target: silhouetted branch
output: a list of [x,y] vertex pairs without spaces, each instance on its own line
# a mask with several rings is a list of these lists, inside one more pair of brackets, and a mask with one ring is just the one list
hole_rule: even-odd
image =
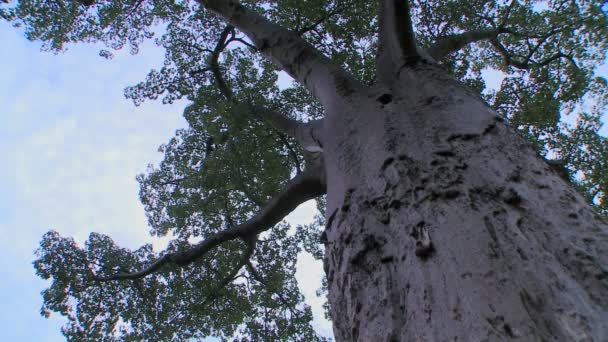
[[[227,46],[230,41],[236,41],[237,39],[233,37],[228,40],[228,35],[232,32],[234,36],[234,27],[228,24],[220,35],[209,61],[209,67],[213,74],[217,84],[218,88],[225,98],[232,101],[236,101],[234,97],[234,93],[225,80],[221,72],[219,64],[219,58],[222,52]],[[272,125],[277,129],[287,135],[295,138],[298,127],[304,124],[296,120],[291,119],[269,108],[257,105],[250,105],[250,113],[257,118],[266,121]]]
[[547,58],[540,61],[536,61],[532,59],[533,52],[526,57],[522,60],[517,59],[509,53],[510,52],[495,38],[490,40],[491,43],[498,52],[503,58],[504,62],[507,66],[512,66],[518,69],[527,70],[534,66],[546,66],[552,62],[562,58],[566,59],[576,67],[578,67],[573,57],[569,55],[559,52]]
[[286,186],[285,190],[270,200],[268,204],[250,219],[239,225],[211,235],[191,248],[180,252],[170,253],[164,255],[140,271],[129,273],[120,273],[105,277],[95,276],[95,280],[104,281],[128,279],[132,280],[142,278],[159,270],[166,265],[171,264],[184,266],[197,260],[216,247],[225,242],[240,238],[245,240],[252,239],[258,234],[269,229],[279,222],[299,205],[306,201],[325,194],[325,180],[322,165],[309,169],[295,176]]
[[250,262],[250,258],[254,253],[257,240],[255,237],[250,239],[246,240],[247,246],[244,252],[235,268],[227,275],[223,279],[215,288],[214,292],[216,292],[228,285],[228,284],[234,280],[238,273],[246,264]]
[[198,0],[202,5],[219,16],[228,23],[239,29],[253,42],[258,51],[307,88],[316,97],[323,103],[330,103],[337,97],[361,88],[360,84],[347,72],[303,39],[298,34],[268,20],[261,15],[243,5],[238,0]]
[[298,156],[296,152],[292,147],[290,143],[286,137],[285,134],[277,130],[275,130],[275,132],[281,141],[287,149],[290,157],[293,159],[296,169],[297,174],[302,172],[302,170],[301,165]]
[[217,42],[209,61],[209,66],[213,74],[217,84],[218,88],[225,97],[232,100],[233,95],[232,91],[225,81],[221,73],[219,66],[219,57],[221,53],[226,46],[225,44],[229,34],[234,31],[234,27],[230,25],[227,25],[222,32]]
[[339,4],[335,9],[329,12],[325,15],[321,17],[317,20],[311,24],[297,30],[298,35],[302,35],[312,30],[316,29],[316,27],[324,22],[333,16],[341,12],[343,9]]
[[471,31],[447,36],[438,38],[436,42],[427,49],[427,51],[434,59],[439,60],[446,56],[459,50],[471,43],[483,40],[487,40],[495,37],[502,32],[495,29],[490,29],[484,30]]

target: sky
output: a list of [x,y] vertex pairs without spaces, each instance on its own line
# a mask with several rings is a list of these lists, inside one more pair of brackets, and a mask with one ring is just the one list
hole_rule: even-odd
[[[99,46],[87,45],[71,46],[67,52],[59,55],[40,51],[40,44],[27,41],[21,32],[0,21],[0,293],[0,341],[64,341],[59,328],[65,322],[57,313],[46,319],[38,314],[42,303],[40,293],[48,284],[35,275],[32,263],[41,236],[52,228],[64,236],[73,236],[79,244],[84,242],[92,231],[108,234],[120,245],[134,248],[146,242],[155,242],[149,237],[144,210],[138,199],[139,188],[134,176],[145,171],[149,163],[157,164],[163,156],[157,150],[159,145],[169,140],[177,129],[187,125],[181,114],[186,102],[167,105],[151,101],[137,107],[123,97],[123,88],[143,80],[149,70],[162,65],[163,52],[149,41],[136,56],[120,51],[111,61],[98,56]],[[321,302],[314,294],[320,283],[322,267],[308,258],[300,259],[298,274],[304,295],[313,305],[315,317],[322,318]],[[288,217],[291,223],[306,223],[312,218],[314,203],[307,203]],[[330,334],[331,326],[320,318],[316,324],[319,331]],[[161,248],[164,243],[160,241],[155,244]]]

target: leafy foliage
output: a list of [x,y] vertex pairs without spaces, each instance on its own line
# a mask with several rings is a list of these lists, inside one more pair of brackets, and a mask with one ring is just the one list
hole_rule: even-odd
[[[160,236],[170,234],[175,237],[168,251],[180,251],[199,239],[248,219],[301,168],[305,160],[293,141],[268,125],[253,119],[244,103],[262,104],[295,119],[308,120],[322,117],[322,108],[302,87],[282,81],[278,71],[255,51],[239,31],[231,30],[218,59],[221,74],[238,101],[227,99],[217,86],[210,66],[224,23],[191,1],[90,1],[54,1],[24,0],[13,6],[0,7],[0,18],[24,27],[27,39],[43,41],[45,50],[60,52],[79,42],[102,42],[108,48],[99,54],[110,59],[113,51],[128,46],[134,54],[144,39],[154,39],[166,51],[165,61],[159,70],[152,70],[144,81],[125,90],[125,96],[137,104],[161,97],[164,104],[184,98],[191,102],[184,114],[190,127],[177,131],[175,137],[159,148],[166,156],[158,167],[150,166],[146,175],[139,175],[141,201],[145,205],[152,234]],[[44,293],[43,315],[56,311],[70,320],[62,332],[70,339],[113,340],[178,340],[215,336],[245,341],[272,340],[318,340],[310,324],[312,318],[294,279],[296,257],[303,249],[320,258],[319,242],[323,221],[320,216],[312,225],[291,229],[283,223],[262,236],[248,265],[239,264],[245,245],[237,241],[223,244],[197,262],[182,268],[167,267],[139,281],[98,282],[93,276],[140,269],[159,256],[149,245],[134,251],[118,248],[108,236],[93,233],[83,247],[53,231],[43,237],[35,264],[38,275],[53,282]],[[602,210],[608,210],[608,141],[600,134],[601,118],[607,106],[607,82],[595,74],[595,68],[604,61],[608,40],[606,6],[596,1],[414,0],[412,7],[417,36],[423,46],[429,46],[440,37],[469,31],[502,30],[495,38],[477,41],[440,60],[441,65],[485,97],[490,105],[533,142],[540,154],[564,160],[572,181]],[[348,0],[290,0],[258,1],[248,0],[243,3],[284,26],[300,33],[313,45],[365,83],[373,82],[377,31],[376,2]],[[500,71],[504,77],[499,89],[487,90],[482,74],[487,70]],[[222,287],[225,275],[235,275]]]
[[[440,36],[470,31],[500,29],[508,33],[498,35],[495,39],[482,40],[451,55],[441,62],[461,80],[482,93],[490,105],[531,141],[540,155],[562,161],[572,180],[604,213],[608,205],[606,194],[606,169],[599,166],[605,153],[606,138],[600,134],[602,114],[606,111],[607,84],[605,78],[595,75],[595,69],[605,61],[608,39],[607,3],[596,1],[452,1],[438,1],[414,0],[421,40],[428,46]],[[499,89],[486,91],[482,73],[488,70],[500,71],[504,77]]]
[[[53,278],[51,286],[43,293],[45,303],[41,312],[47,316],[54,311],[66,316],[69,321],[62,331],[69,339],[80,340],[142,340],[180,341],[214,335],[227,340],[236,333],[236,341],[281,340],[288,339],[312,341],[319,340],[310,325],[312,315],[309,307],[305,305],[294,278],[296,254],[301,251],[297,239],[288,236],[289,226],[279,225],[259,243],[255,255],[251,258],[250,274],[240,276],[224,287],[220,282],[224,275],[232,273],[244,248],[237,243],[226,243],[196,262],[185,267],[175,268],[168,267],[141,280],[131,281],[101,282],[94,280],[93,274],[109,275],[115,272],[136,269],[158,257],[149,244],[133,252],[117,247],[108,236],[93,233],[82,249],[72,239],[62,237],[53,230],[43,237],[35,265],[38,275],[45,279]],[[169,244],[169,251],[187,247],[188,242],[178,239]]]

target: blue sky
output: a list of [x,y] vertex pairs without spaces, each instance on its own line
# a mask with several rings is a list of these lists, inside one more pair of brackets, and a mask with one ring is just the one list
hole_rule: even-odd
[[[136,247],[145,242],[155,242],[148,236],[144,211],[138,199],[138,187],[135,176],[145,170],[148,163],[158,163],[162,156],[156,148],[171,137],[175,130],[186,125],[181,116],[185,103],[163,105],[158,102],[148,102],[137,108],[122,96],[123,88],[143,80],[149,70],[162,65],[163,52],[150,42],[144,45],[137,57],[121,51],[110,61],[98,56],[99,46],[85,45],[72,46],[65,54],[56,55],[40,51],[40,44],[27,41],[21,32],[0,21],[0,172],[0,341],[64,341],[59,328],[65,321],[55,313],[48,320],[38,315],[42,300],[39,292],[45,288],[45,282],[36,277],[32,266],[33,254],[43,233],[53,229],[82,243],[91,231],[107,233],[125,247]],[[321,302],[313,294],[320,284],[321,266],[304,257],[299,263],[298,279],[316,279],[320,281],[307,281],[303,292],[312,303],[316,317],[322,317]],[[311,218],[313,203],[307,203],[289,217],[293,223],[303,223]],[[317,327],[328,334],[331,330],[329,323],[319,319]]]
[[58,328],[62,322],[55,314],[49,321],[38,314],[42,299],[39,294],[46,284],[35,276],[32,266],[33,253],[42,234],[52,228],[83,242],[90,231],[105,231],[125,245],[134,247],[146,239],[145,217],[137,196],[138,189],[134,177],[145,169],[147,162],[157,162],[160,157],[155,148],[170,137],[175,129],[184,125],[181,115],[183,104],[161,107],[157,104],[149,104],[136,108],[122,97],[122,88],[143,78],[148,69],[161,63],[161,55],[149,47],[145,48],[141,56],[119,55],[112,61],[102,60],[94,46],[77,46],[61,56],[40,52],[38,44],[27,41],[20,32],[0,21],[0,59],[2,75],[0,79],[0,185],[0,280],[0,341],[64,341]]

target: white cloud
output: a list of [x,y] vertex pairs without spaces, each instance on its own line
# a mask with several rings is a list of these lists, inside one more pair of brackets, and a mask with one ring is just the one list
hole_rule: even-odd
[[92,230],[112,235],[120,245],[135,247],[149,240],[144,212],[138,200],[138,187],[134,175],[145,170],[147,163],[157,163],[161,156],[156,147],[170,138],[175,130],[185,124],[181,116],[183,105],[163,106],[153,103],[136,108],[122,96],[122,88],[142,80],[151,65],[161,65],[162,54],[147,47],[141,56],[122,55],[109,62],[98,57],[95,48],[85,46],[76,48],[61,56],[41,53],[35,45],[28,41],[1,22],[0,41],[12,48],[0,50],[0,62],[3,74],[0,80],[0,219],[0,274],[0,301],[5,314],[0,314],[0,340],[46,340],[63,340],[59,330],[62,319],[45,320],[38,315],[44,282],[35,277],[32,265],[33,253],[42,234],[51,228],[82,242]]
[[[309,253],[302,253],[298,258],[296,274],[296,278],[301,291],[305,298],[306,303],[310,305],[314,317],[313,326],[317,332],[325,336],[333,336],[332,327],[331,323],[324,318],[324,310],[322,306],[326,299],[316,295],[316,291],[321,288],[321,280],[324,272],[321,262],[316,260]],[[313,221],[314,214],[316,211],[316,201],[310,200],[299,206],[296,210],[285,218],[292,226],[307,224]]]

